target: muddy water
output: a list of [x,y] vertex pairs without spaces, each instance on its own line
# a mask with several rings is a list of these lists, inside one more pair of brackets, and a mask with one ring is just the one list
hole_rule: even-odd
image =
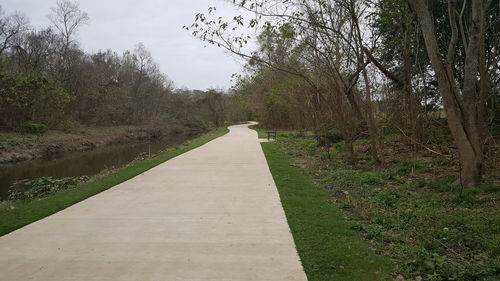
[[135,142],[131,143],[98,147],[89,151],[65,153],[56,156],[51,159],[40,159],[7,166],[0,166],[0,200],[7,200],[9,188],[15,180],[36,178],[41,176],[64,177],[83,176],[81,175],[92,176],[106,169],[119,168],[129,163],[138,157],[141,153],[147,155],[151,150],[151,154],[157,153],[163,149],[177,145],[197,136],[199,134],[189,133],[184,133],[170,136],[166,136],[156,140]]

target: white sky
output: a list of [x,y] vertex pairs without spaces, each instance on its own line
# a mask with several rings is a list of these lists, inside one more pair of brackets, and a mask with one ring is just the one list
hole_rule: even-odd
[[[190,32],[182,29],[183,25],[189,26],[193,23],[195,15],[200,12],[207,13],[207,8],[211,6],[217,6],[217,14],[229,18],[242,13],[223,0],[79,0],[80,8],[90,16],[90,23],[79,30],[78,40],[83,48],[88,52],[92,53],[101,50],[111,49],[120,54],[127,49],[131,51],[138,42],[142,42],[152,54],[154,59],[160,66],[161,71],[167,75],[174,83],[176,87],[184,87],[203,90],[207,88],[228,88],[231,84],[231,74],[236,73],[241,73],[243,62],[225,53],[220,48],[213,46],[207,46],[202,42],[192,37]],[[0,4],[5,12],[9,14],[17,11],[23,13],[30,21],[32,26],[39,28],[49,26],[50,22],[46,16],[51,12],[50,8],[55,6],[56,0],[2,0]]]

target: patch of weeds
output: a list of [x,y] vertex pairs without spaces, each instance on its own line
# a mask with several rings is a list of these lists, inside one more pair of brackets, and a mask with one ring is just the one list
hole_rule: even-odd
[[419,189],[424,187],[427,186],[428,182],[428,180],[422,179],[407,179],[404,185],[405,188],[410,189]]
[[415,172],[417,170],[421,169],[422,167],[420,163],[413,161],[404,161],[400,163],[399,163],[393,168],[389,170],[387,170],[381,173],[381,177],[387,180],[397,180],[403,177]]
[[8,200],[21,200],[37,198],[53,194],[59,191],[75,187],[78,182],[84,181],[87,177],[67,177],[63,178],[43,177],[32,179],[28,179],[16,181],[9,187],[9,193]]
[[400,197],[399,193],[390,190],[386,188],[383,191],[379,192],[376,196],[377,201],[388,207],[392,208],[396,207]]
[[436,156],[430,160],[430,166],[431,166],[435,169],[437,168],[442,170],[446,170],[446,166],[447,167],[454,163],[452,162],[455,160],[448,158],[450,157]]
[[500,186],[486,185],[487,186],[482,186],[480,187],[483,192],[486,193],[495,193],[500,192]]
[[342,209],[349,209],[355,207],[352,203],[346,202],[342,201],[344,202],[340,202],[338,205],[339,208]]
[[359,139],[355,141],[354,141],[353,145],[355,146],[362,145],[367,145],[372,143],[372,139],[366,138],[361,138],[363,139]]
[[357,170],[344,169],[340,169],[336,170],[330,172],[328,176],[326,177],[326,181],[336,186],[341,187],[365,187],[369,185],[376,185],[381,184],[385,181],[376,173],[372,172],[368,172]]
[[[293,139],[297,137],[298,133],[293,131],[277,131],[277,140],[282,141],[288,141]],[[301,134],[305,134],[304,132]]]
[[360,231],[364,234],[365,238],[369,240],[377,239],[382,240],[386,234],[385,233],[385,228],[379,225],[375,224],[356,224],[351,227],[351,229],[352,229]]
[[448,133],[446,134],[440,133],[436,133],[430,134],[431,136],[430,141],[435,144],[442,145],[449,145],[453,144],[453,139],[452,135]]
[[345,151],[346,146],[344,141],[336,143],[334,147],[335,147],[335,150],[339,151],[337,152],[341,152]]
[[22,127],[28,132],[37,135],[42,135],[46,132],[48,128],[45,124],[33,123],[27,123]]
[[469,207],[474,205],[476,201],[476,196],[478,192],[475,190],[461,190],[457,193],[459,194],[454,198],[453,202],[460,205]]
[[[500,231],[496,233],[498,234],[491,237],[487,240],[485,244],[488,250],[488,254],[494,257],[499,257],[500,255]],[[498,225],[498,230],[500,230],[500,225],[499,227]]]
[[497,262],[491,261],[479,261],[472,265],[465,265],[440,254],[429,251],[425,249],[421,249],[416,255],[414,259],[408,261],[404,267],[407,275],[423,276],[424,280],[435,281],[449,280],[460,281],[480,280],[487,281],[498,280],[496,276],[500,273],[500,266]]
[[428,182],[427,186],[434,190],[444,192],[448,191],[452,191],[453,189],[452,183],[457,180],[457,176],[453,175],[444,175],[433,179],[432,180]]
[[305,139],[307,140],[302,140],[294,143],[293,145],[295,149],[299,149],[303,151],[307,154],[310,155],[314,155],[317,151],[317,144],[316,140],[310,139]]

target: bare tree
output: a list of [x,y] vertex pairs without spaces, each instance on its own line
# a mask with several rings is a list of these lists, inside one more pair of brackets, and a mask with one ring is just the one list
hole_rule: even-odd
[[25,17],[20,14],[16,13],[8,15],[7,16],[0,5],[0,56],[8,49],[13,46],[16,38],[28,29],[28,21]]
[[73,37],[78,29],[89,22],[89,18],[87,13],[81,10],[78,3],[64,0],[61,0],[56,3],[56,7],[51,8],[52,12],[48,17],[55,27],[60,32],[64,39],[64,52],[68,49],[73,40]]

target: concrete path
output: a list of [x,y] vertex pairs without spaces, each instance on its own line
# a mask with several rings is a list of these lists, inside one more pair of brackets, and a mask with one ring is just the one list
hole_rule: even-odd
[[307,280],[301,266],[276,188],[255,132],[244,125],[230,126],[230,133],[207,144],[168,161],[136,177],[53,215],[0,238],[0,281],[44,280],[51,281],[79,280],[84,281],[104,280],[171,281],[237,281],[241,280],[274,281],[287,280],[300,281]]

